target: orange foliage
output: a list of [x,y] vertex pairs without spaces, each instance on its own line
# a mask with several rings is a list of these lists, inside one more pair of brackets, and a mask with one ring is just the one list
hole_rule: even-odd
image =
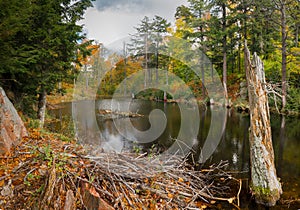
[[77,60],[80,64],[76,64],[76,68],[79,69],[81,64],[82,66],[83,65],[91,64],[91,60],[92,62],[93,60],[92,58],[99,54],[101,47],[101,45],[99,44],[93,44],[95,45],[91,45],[87,46],[86,50],[91,50],[91,55],[86,57],[83,57],[82,53],[79,50],[77,56]]

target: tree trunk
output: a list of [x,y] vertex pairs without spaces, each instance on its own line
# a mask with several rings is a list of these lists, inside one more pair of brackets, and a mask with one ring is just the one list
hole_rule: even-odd
[[127,78],[127,71],[126,73],[127,69],[127,53],[126,44],[124,41],[123,45],[124,63],[124,96],[128,95],[127,94],[127,86],[126,82]]
[[200,63],[201,67],[201,76],[202,88],[202,92],[203,100],[205,100],[206,96],[205,80],[205,76],[204,63],[204,56],[202,51],[201,56],[201,65]]
[[245,42],[245,55],[246,73],[248,85],[250,116],[250,133],[249,137],[250,145],[251,184],[251,190],[255,197],[256,202],[268,206],[274,206],[279,199],[282,192],[281,185],[277,178],[274,160],[274,153],[272,143],[268,99],[265,87],[265,78],[263,64],[259,57],[254,53],[252,64],[250,58],[250,53]]
[[286,44],[287,35],[286,16],[286,10],[285,3],[283,0],[281,3],[280,1],[281,7],[280,6],[281,18],[281,24],[282,48],[282,110],[284,111],[286,104],[287,87],[286,80],[286,75],[287,57],[287,53]]
[[[158,71],[159,67],[159,40],[157,40],[156,43],[156,67],[155,71],[156,79],[156,85],[158,85],[158,80],[159,82],[158,78],[159,79]],[[159,37],[159,33],[157,31],[157,37]]]
[[227,85],[227,44],[226,27],[226,5],[224,4],[222,4],[222,20],[223,18],[222,25],[222,30],[224,34],[223,37],[223,82],[225,98],[226,99],[225,104],[226,107],[229,106],[228,96]]
[[240,53],[241,49],[241,45],[240,41],[242,40],[239,40],[238,47],[238,71],[240,74],[241,70],[241,51]]
[[37,116],[40,122],[40,128],[43,128],[44,123],[45,119],[46,103],[46,96],[47,94],[45,90],[44,90],[39,94],[38,103],[38,109]]
[[[148,42],[148,36],[149,35],[145,34],[145,56],[144,54],[145,62],[144,81],[144,88],[148,87],[147,86],[147,73],[149,77],[148,66],[148,46],[147,48]],[[149,81],[149,78],[148,79]]]

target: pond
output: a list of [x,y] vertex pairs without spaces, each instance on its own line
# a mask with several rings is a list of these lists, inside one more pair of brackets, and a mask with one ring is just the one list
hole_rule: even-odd
[[[91,144],[98,152],[100,147],[105,150],[113,150],[117,152],[131,151],[138,152],[163,152],[173,145],[179,135],[180,129],[189,130],[190,127],[196,131],[195,126],[199,128],[194,138],[193,133],[184,134],[183,136],[190,136],[194,139],[190,139],[184,144],[189,144],[194,154],[194,161],[197,162],[204,144],[209,134],[209,131],[216,126],[212,122],[212,112],[217,113],[220,111],[218,107],[207,107],[199,106],[199,110],[194,110],[191,106],[189,112],[185,112],[183,117],[181,107],[176,103],[167,103],[134,99],[130,104],[129,109],[130,113],[139,114],[130,118],[126,114],[122,115],[116,112],[115,114],[109,113],[108,110],[114,109],[120,112],[124,111],[128,105],[128,101],[124,100],[119,100],[111,106],[111,100],[107,99],[103,99],[95,102],[85,101],[76,102],[73,107],[73,111],[77,112],[77,119],[83,120],[80,124],[84,126],[80,132],[86,135],[86,139],[81,140],[86,144]],[[300,119],[296,117],[283,117],[279,115],[271,114],[271,121],[273,144],[275,155],[275,161],[278,175],[283,183],[283,190],[290,192],[284,195],[285,199],[296,198],[300,199]],[[226,115],[223,121],[224,129],[216,148],[213,153],[205,162],[206,166],[225,160],[229,163],[228,170],[236,174],[246,180],[249,178],[249,146],[248,142],[249,124],[249,115],[237,112],[233,109],[228,109],[225,113]],[[139,131],[144,132],[151,127],[148,116],[153,109],[158,109],[164,112],[167,121],[164,130],[155,140],[141,143],[138,138],[134,138],[128,133],[120,132],[120,126],[130,123]],[[60,109],[50,110],[50,113],[63,120],[65,116],[72,116],[72,103],[64,103]],[[182,117],[191,119],[187,121],[182,121]],[[59,124],[55,127],[59,130]],[[185,108],[189,109],[188,104]],[[199,123],[196,122],[198,117]],[[77,124],[77,129],[80,129]]]

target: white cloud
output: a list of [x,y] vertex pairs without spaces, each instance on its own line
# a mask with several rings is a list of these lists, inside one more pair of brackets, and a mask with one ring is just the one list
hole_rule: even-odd
[[96,7],[88,9],[85,15],[85,19],[80,23],[85,25],[85,30],[86,28],[88,38],[96,40],[106,45],[135,32],[134,27],[138,25],[141,19],[145,16],[153,17],[154,15],[158,15],[169,20],[170,22],[174,21],[174,16],[177,7],[183,4],[187,4],[186,0],[98,0],[94,3]]

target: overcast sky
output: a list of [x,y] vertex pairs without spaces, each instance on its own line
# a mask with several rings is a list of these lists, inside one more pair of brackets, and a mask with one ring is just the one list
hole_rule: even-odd
[[170,22],[174,22],[174,17],[177,7],[181,5],[187,5],[187,0],[97,0],[94,2],[94,7],[88,9],[85,15],[85,19],[83,21],[88,38],[96,40],[107,45],[117,40],[135,32],[134,27],[138,25],[143,17],[147,16],[151,18],[155,15],[158,15],[169,20]]

